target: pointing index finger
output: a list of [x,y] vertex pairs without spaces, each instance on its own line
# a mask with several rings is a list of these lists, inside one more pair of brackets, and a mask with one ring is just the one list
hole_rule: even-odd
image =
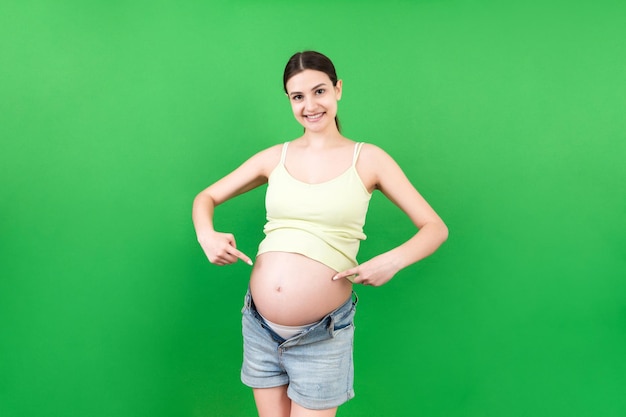
[[236,249],[233,250],[234,253],[232,254],[246,263],[250,265],[253,265],[253,263],[250,257],[249,257],[242,252]]
[[353,276],[354,276],[358,273],[355,272],[357,271],[347,270],[336,274],[332,279],[336,281],[337,280],[348,277]]

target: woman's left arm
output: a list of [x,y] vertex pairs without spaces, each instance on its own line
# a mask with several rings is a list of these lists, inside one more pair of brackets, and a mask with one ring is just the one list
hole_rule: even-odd
[[381,149],[369,144],[360,155],[358,168],[361,175],[365,182],[372,184],[407,215],[418,229],[417,233],[404,243],[361,264],[348,270],[336,274],[332,279],[341,279],[352,275],[356,275],[354,282],[366,285],[380,286],[386,283],[400,270],[432,254],[448,238],[448,229],[443,221],[411,183],[397,163],[385,152]]

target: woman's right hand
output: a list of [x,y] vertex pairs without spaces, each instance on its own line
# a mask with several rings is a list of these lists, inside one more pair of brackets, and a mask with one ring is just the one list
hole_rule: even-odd
[[252,266],[252,260],[242,252],[237,249],[235,240],[233,235],[229,233],[224,233],[213,231],[204,234],[198,237],[198,240],[209,261],[213,264],[221,266],[235,263],[239,259]]

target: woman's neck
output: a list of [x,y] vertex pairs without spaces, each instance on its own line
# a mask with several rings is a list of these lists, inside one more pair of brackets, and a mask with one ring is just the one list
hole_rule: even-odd
[[312,146],[317,148],[326,147],[330,145],[334,145],[346,140],[337,129],[328,129],[322,132],[317,132],[305,131],[304,135],[300,138],[302,142],[306,143],[307,145]]

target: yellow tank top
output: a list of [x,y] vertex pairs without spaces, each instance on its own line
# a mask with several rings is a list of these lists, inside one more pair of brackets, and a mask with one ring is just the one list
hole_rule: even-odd
[[362,143],[355,144],[352,165],[339,176],[323,183],[309,184],[298,180],[291,176],[284,165],[288,146],[288,142],[283,145],[280,162],[269,176],[265,200],[267,215],[267,222],[264,228],[265,238],[260,244],[258,254],[275,251],[298,253],[320,262],[339,272],[357,266],[356,256],[359,249],[360,241],[366,238],[363,227],[371,196],[358,175],[355,165],[359,155]]

